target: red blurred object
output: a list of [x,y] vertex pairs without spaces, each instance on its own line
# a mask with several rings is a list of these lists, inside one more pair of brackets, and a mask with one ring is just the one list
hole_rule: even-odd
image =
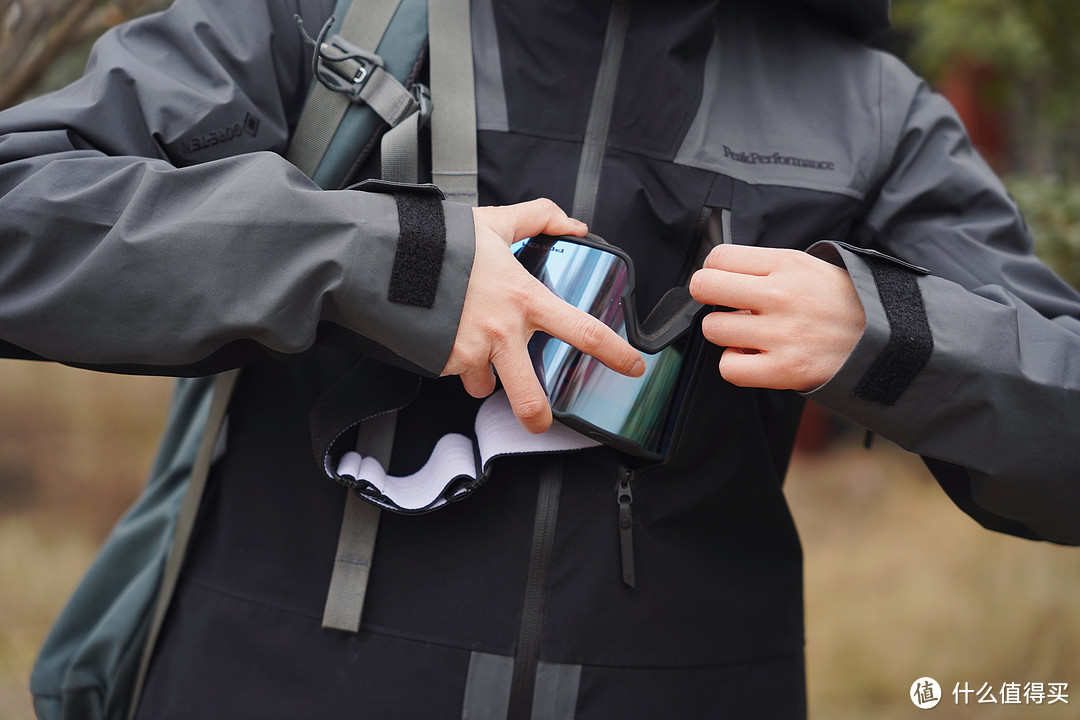
[[805,405],[796,436],[795,443],[796,451],[808,454],[813,454],[823,451],[830,445],[837,435],[835,415],[809,400]]
[[953,64],[942,80],[940,90],[956,109],[976,148],[994,169],[1000,171],[1004,155],[1005,133],[1000,111],[992,106],[987,100],[986,87],[996,79],[996,71],[991,65],[959,61]]

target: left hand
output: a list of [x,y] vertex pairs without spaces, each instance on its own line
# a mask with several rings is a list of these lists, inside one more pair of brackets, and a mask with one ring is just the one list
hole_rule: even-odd
[[713,249],[690,283],[690,292],[700,303],[734,308],[734,312],[712,312],[703,319],[702,328],[706,340],[726,348],[719,363],[721,376],[738,386],[809,391],[820,387],[840,369],[865,330],[865,313],[846,270],[797,250],[723,244]]

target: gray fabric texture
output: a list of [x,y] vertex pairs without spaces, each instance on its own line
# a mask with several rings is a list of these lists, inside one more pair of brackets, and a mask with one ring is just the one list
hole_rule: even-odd
[[[310,348],[325,323],[339,327],[360,346],[370,340],[431,373],[441,372],[452,345],[472,259],[472,219],[467,207],[446,203],[447,245],[436,301],[430,309],[387,302],[387,283],[397,241],[398,221],[393,197],[347,191],[323,192],[280,156],[299,109],[307,54],[292,18],[256,3],[243,24],[229,21],[230,6],[180,1],[152,24],[138,21],[114,32],[96,47],[86,76],[67,93],[43,97],[4,113],[0,121],[0,210],[5,218],[5,241],[0,249],[0,340],[47,359],[94,366],[118,365],[146,372],[180,373],[237,340],[256,344],[270,354],[295,354]],[[311,26],[320,24],[330,8],[323,1],[300,8]],[[184,48],[167,61],[161,56],[169,47]]]

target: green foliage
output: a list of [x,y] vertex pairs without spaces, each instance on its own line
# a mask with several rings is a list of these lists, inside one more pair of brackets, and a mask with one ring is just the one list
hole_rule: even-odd
[[1027,14],[1022,0],[898,0],[894,5],[894,20],[897,26],[913,33],[915,40],[910,59],[921,71],[932,77],[939,77],[951,63],[960,60],[985,65],[1004,66],[1015,76],[1029,76],[1045,71],[1051,61],[1037,29]]
[[1019,143],[1027,146],[1021,154],[1030,156],[1040,151],[1050,166],[1040,168],[1080,181],[1080,71],[1080,40],[1080,4],[1074,0],[893,0],[894,26],[913,39],[907,61],[932,80],[939,80],[953,64],[964,63],[989,70],[993,80],[986,89],[992,101],[1016,114],[1028,113],[1022,127],[1014,129],[1025,136]]
[[1026,176],[1017,176],[1006,179],[1010,192],[1021,208],[1035,240],[1036,253],[1060,275],[1074,287],[1080,290],[1080,183],[1069,183],[1049,178]]

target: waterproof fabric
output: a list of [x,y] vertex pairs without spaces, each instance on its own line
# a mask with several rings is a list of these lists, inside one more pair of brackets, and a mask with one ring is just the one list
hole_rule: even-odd
[[[169,12],[127,26],[101,42],[85,78],[75,88],[0,114],[0,202],[5,232],[0,288],[0,337],[7,352],[106,368],[196,372],[249,362],[231,409],[226,453],[215,468],[177,596],[154,656],[140,718],[354,714],[443,717],[581,717],[720,716],[758,697],[752,717],[803,716],[801,552],[781,487],[802,401],[796,394],[734,388],[714,372],[720,350],[706,346],[671,463],[641,468],[606,447],[551,459],[498,461],[487,484],[467,500],[420,517],[383,517],[362,629],[354,636],[318,628],[346,491],[326,481],[310,449],[308,414],[323,392],[355,365],[356,353],[382,349],[435,374],[450,349],[471,262],[468,208],[445,202],[448,248],[431,308],[404,307],[385,299],[399,220],[393,199],[368,193],[318,191],[278,156],[299,113],[309,59],[290,18],[294,9],[316,27],[332,9],[320,0],[285,6],[181,0]],[[812,397],[925,457],[951,498],[987,527],[1060,542],[1080,543],[1073,418],[1080,414],[1080,379],[1069,359],[1080,351],[1080,299],[1033,257],[1022,221],[1004,189],[972,150],[954,113],[895,59],[866,48],[797,2],[664,4],[633,5],[591,228],[635,257],[642,308],[679,280],[710,217],[726,217],[735,243],[806,249],[848,268],[867,313],[868,329],[845,367]],[[473,2],[481,202],[502,204],[545,195],[570,208],[609,9],[607,2],[502,3]],[[402,412],[390,472],[411,473],[445,432],[467,432],[476,406],[454,380],[424,380],[417,400]],[[560,486],[542,561],[532,551],[539,493],[556,478]],[[33,687],[46,698],[60,696],[63,678],[40,664]],[[624,583],[626,536],[632,538],[636,588]],[[625,508],[615,487],[629,476],[633,499]],[[530,699],[514,670],[528,665]],[[215,134],[218,127],[255,127],[257,132]],[[914,327],[917,344],[893,329]],[[87,582],[106,585],[102,567]]]

